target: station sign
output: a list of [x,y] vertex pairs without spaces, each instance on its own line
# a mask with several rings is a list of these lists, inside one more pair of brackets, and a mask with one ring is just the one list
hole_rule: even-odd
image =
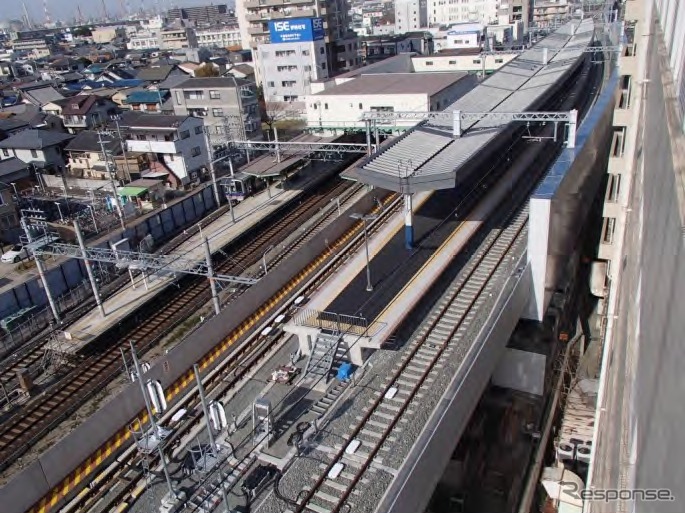
[[271,43],[281,43],[308,42],[320,40],[324,38],[323,18],[293,18],[291,19],[273,20],[269,21],[269,27]]

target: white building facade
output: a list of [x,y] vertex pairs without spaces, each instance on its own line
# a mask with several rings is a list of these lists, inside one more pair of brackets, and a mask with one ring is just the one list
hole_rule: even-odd
[[[343,81],[333,79],[330,86],[315,94],[309,95],[306,99],[306,112],[307,128],[328,134],[339,133],[350,128],[363,128],[365,123],[359,119],[365,111],[409,111],[420,112],[435,111],[443,109],[473,88],[477,82],[476,76],[462,73],[383,73],[374,75],[364,75]],[[413,119],[405,122],[398,121],[397,125],[411,127],[417,123]]]
[[259,45],[257,49],[259,74],[263,79],[264,98],[268,102],[284,102],[301,101],[302,97],[310,93],[312,81],[329,78],[327,49],[324,37],[322,20],[318,18],[270,22],[272,43]]
[[162,163],[173,174],[179,185],[186,185],[191,181],[196,180],[203,171],[209,160],[208,148],[202,119],[189,116],[173,116],[140,114],[126,127],[127,137],[126,143],[128,151],[135,152],[154,154],[157,161]]
[[396,0],[394,5],[395,9],[395,27],[396,33],[400,34],[415,31],[428,27],[428,0]]
[[204,29],[200,29],[196,31],[197,42],[200,47],[241,47],[241,33],[238,25],[226,26]]
[[320,17],[291,21],[271,22],[272,28],[271,44],[262,44],[257,48],[259,73],[263,78],[264,97],[267,102],[285,102],[300,101],[303,96],[310,93],[312,81],[326,79],[329,75],[327,50]]
[[428,11],[429,23],[432,25],[445,25],[453,23],[475,22],[479,22],[483,24],[498,23],[498,11],[500,2],[496,0],[428,0]]

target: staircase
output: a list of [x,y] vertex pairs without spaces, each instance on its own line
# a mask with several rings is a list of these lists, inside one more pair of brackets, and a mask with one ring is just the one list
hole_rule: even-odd
[[310,378],[314,381],[319,381],[322,377],[324,383],[327,383],[329,375],[333,366],[340,343],[342,340],[342,335],[334,333],[329,333],[322,331],[316,338],[307,362],[304,373],[305,378]]

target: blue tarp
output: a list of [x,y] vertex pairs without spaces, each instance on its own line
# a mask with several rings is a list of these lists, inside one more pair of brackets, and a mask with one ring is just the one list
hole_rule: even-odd
[[337,377],[338,380],[343,381],[350,379],[351,375],[353,371],[353,367],[351,363],[347,362],[341,364],[338,370]]

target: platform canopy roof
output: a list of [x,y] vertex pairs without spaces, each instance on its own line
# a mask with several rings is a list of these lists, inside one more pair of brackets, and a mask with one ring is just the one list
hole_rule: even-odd
[[[462,127],[462,137],[454,138],[452,120],[438,119],[422,121],[415,127],[393,141],[379,152],[364,160],[355,170],[359,180],[365,183],[391,190],[406,193],[428,190],[451,189],[457,185],[459,172],[469,161],[504,131],[508,123],[500,120],[481,120],[468,123]],[[443,110],[450,112],[521,112],[539,110],[539,106],[558,81],[564,78],[593,40],[594,28],[592,19],[581,21],[575,20],[564,25],[497,71],[468,93]],[[547,48],[547,64],[543,65],[542,47]]]

